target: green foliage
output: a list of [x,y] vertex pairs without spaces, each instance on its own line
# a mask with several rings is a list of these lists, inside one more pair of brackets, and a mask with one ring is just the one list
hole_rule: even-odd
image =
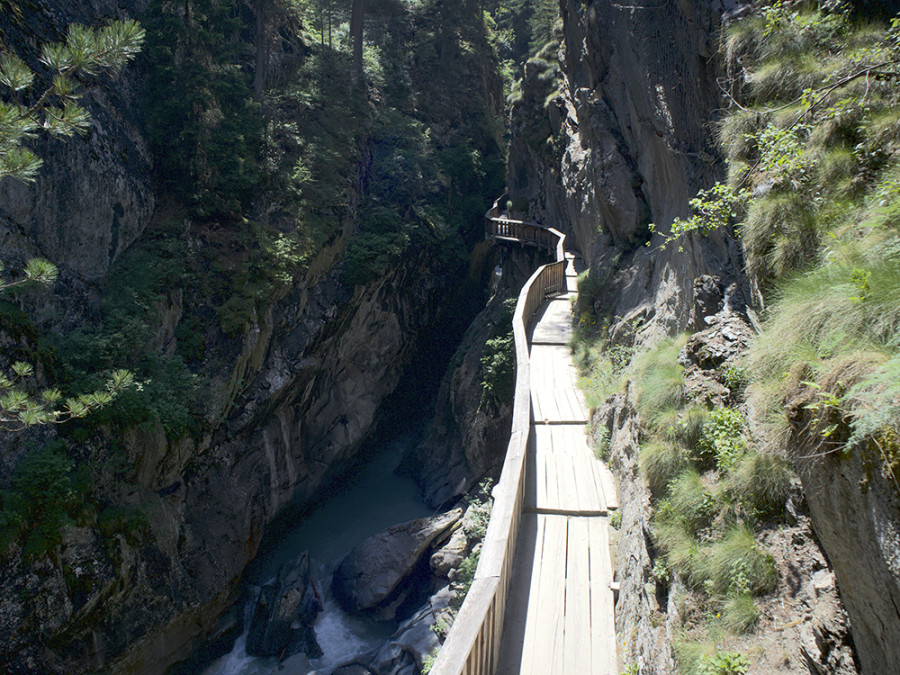
[[[699,192],[696,198],[692,199],[689,204],[694,213],[688,220],[676,218],[669,228],[668,232],[663,232],[654,224],[649,225],[651,232],[662,232],[664,239],[660,247],[664,249],[670,243],[679,239],[688,233],[697,231],[706,236],[710,231],[723,229],[741,214],[748,196],[746,192],[735,189],[718,181],[713,187]],[[679,245],[679,251],[683,251],[683,246]]]
[[493,29],[498,36],[497,47],[500,58],[515,64],[519,64],[525,61],[529,55],[539,52],[547,42],[554,38],[559,16],[559,5],[553,0],[489,0],[485,4],[485,9],[493,21]]
[[727,367],[723,374],[723,384],[734,394],[739,394],[744,391],[751,378],[748,369],[744,366],[731,364]]
[[511,403],[515,387],[515,376],[516,358],[512,319],[516,303],[516,298],[510,298],[503,301],[500,313],[492,331],[492,336],[487,340],[481,357],[483,400],[491,401],[495,404],[502,402]]
[[746,449],[746,425],[742,414],[736,409],[726,407],[713,409],[709,414],[708,420],[704,423],[698,444],[699,456],[705,460],[714,460],[717,466],[726,470],[732,469],[741,458]]
[[439,648],[434,648],[436,649],[423,657],[422,670],[423,675],[430,673],[437,659],[437,656],[439,652]]
[[467,505],[466,521],[464,525],[464,530],[468,541],[474,543],[482,541],[486,533],[490,518],[493,502],[491,495],[491,488],[493,483],[492,479],[485,479],[479,484],[477,492],[465,496],[465,501]]
[[61,530],[67,525],[72,523],[82,508],[82,498],[87,488],[86,476],[66,454],[66,447],[64,441],[54,441],[38,450],[28,453],[17,464],[13,473],[10,488],[0,493],[0,552],[6,551],[11,542],[18,541],[22,544],[24,555],[31,557],[40,557],[59,543]]
[[[22,278],[16,279],[0,279],[0,291],[30,283],[50,284],[58,278],[58,270],[54,264],[46,260],[39,258],[34,258],[29,260],[21,271]],[[3,263],[0,263],[0,272],[4,271]]]
[[345,281],[352,284],[366,284],[382,276],[400,261],[410,244],[409,236],[399,232],[390,232],[386,233],[363,233],[354,238],[349,246],[344,258],[343,276]]
[[198,430],[198,422],[201,417],[200,380],[188,367],[184,356],[196,356],[205,340],[195,331],[191,339],[171,356],[149,349],[160,319],[159,312],[167,293],[181,285],[187,272],[187,251],[180,240],[164,230],[148,235],[115,262],[110,271],[108,287],[104,299],[102,320],[97,324],[69,332],[60,338],[59,356],[66,383],[75,390],[97,387],[97,370],[121,362],[132,362],[136,386],[120,394],[114,402],[94,417],[91,424],[110,424],[117,427],[144,424],[160,424],[170,438]]
[[[748,392],[756,409],[768,412],[769,436],[790,432],[782,409],[789,388],[807,386],[815,398],[807,408],[815,432],[826,439],[849,423],[851,447],[863,447],[883,433],[894,434],[898,427],[894,365],[900,346],[896,340],[898,277],[898,176],[900,172],[900,94],[896,84],[900,75],[900,19],[885,23],[861,21],[834,3],[775,3],[759,13],[730,25],[727,38],[729,57],[743,72],[748,97],[720,123],[719,135],[731,165],[731,186],[752,192],[741,231],[748,270],[760,288],[775,295],[762,333],[754,340],[749,368],[755,375]],[[775,477],[745,502],[758,511],[772,510],[784,491],[784,475],[767,458],[743,463],[729,478],[736,490],[748,489],[754,473]],[[788,374],[804,372],[805,383]]]
[[71,24],[64,42],[43,45],[39,60],[48,70],[49,81],[34,89],[36,75],[18,55],[7,51],[0,56],[0,82],[3,98],[0,102],[0,180],[11,177],[24,181],[34,181],[43,161],[22,143],[36,136],[39,130],[58,137],[82,135],[86,132],[89,116],[86,110],[77,103],[82,78],[96,75],[101,71],[117,71],[140,52],[145,30],[134,20],[112,21],[100,29]]
[[[39,60],[49,71],[50,81],[35,89],[36,76],[23,59],[11,52],[0,54],[0,82],[3,98],[0,102],[0,181],[8,177],[28,182],[34,181],[43,161],[22,144],[36,137],[40,130],[58,138],[86,133],[89,115],[77,102],[82,80],[103,71],[116,71],[132,59],[140,50],[144,35],[144,29],[134,20],[112,22],[103,28],[90,28],[76,24],[70,25],[65,42],[43,45]],[[117,370],[94,392],[65,398],[59,388],[50,387],[38,392],[36,383],[28,378],[35,374],[31,363],[19,361],[11,364],[8,373],[0,374],[0,428],[13,431],[37,424],[58,423],[85,416],[107,405],[133,383],[132,374],[124,370]],[[0,279],[0,291],[29,283],[51,284],[58,277],[58,269],[47,260],[36,258],[28,261],[21,271],[21,279]]]
[[263,120],[257,103],[252,100],[250,76],[240,65],[244,50],[249,48],[247,37],[242,32],[243,22],[231,4],[216,0],[193,0],[191,12],[183,13],[179,2],[156,0],[147,13],[147,53],[150,66],[145,111],[149,140],[158,164],[158,177],[164,188],[173,191],[185,200],[199,217],[234,219],[250,202],[260,184],[259,157],[262,145]]
[[134,380],[132,373],[125,370],[114,370],[103,386],[91,393],[67,397],[56,387],[47,388],[39,391],[31,378],[34,374],[34,368],[30,363],[18,361],[11,364],[9,373],[0,375],[0,428],[9,431],[17,431],[29,426],[52,423],[57,424],[86,416],[110,404],[123,392],[132,387]]
[[454,594],[450,601],[451,607],[458,610],[462,605],[469,590],[474,581],[481,550],[479,549],[463,559],[457,571],[457,576],[455,582]]
[[744,675],[749,671],[750,663],[744,655],[738,652],[726,651],[720,651],[712,655],[704,655],[700,657],[699,670],[699,675]]

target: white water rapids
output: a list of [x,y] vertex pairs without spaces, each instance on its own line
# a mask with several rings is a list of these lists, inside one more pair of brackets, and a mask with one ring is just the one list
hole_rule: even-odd
[[[331,595],[330,582],[333,571],[348,552],[368,537],[395,524],[430,515],[430,511],[421,500],[418,488],[411,480],[397,476],[394,472],[405,450],[420,439],[420,432],[405,433],[389,443],[378,455],[344,482],[313,511],[302,517],[273,545],[262,551],[248,574],[248,584],[259,586],[277,575],[279,567],[305,550],[309,552],[314,581],[323,596],[325,608],[317,617],[314,627],[316,638],[324,654],[308,663],[304,655],[292,657],[279,664],[277,659],[249,656],[245,651],[247,631],[237,639],[231,652],[218,659],[204,671],[202,675],[305,675],[309,673],[329,674],[332,669],[376,648],[385,642],[398,626],[395,622],[377,622],[345,614]],[[245,616],[245,629],[250,617]]]

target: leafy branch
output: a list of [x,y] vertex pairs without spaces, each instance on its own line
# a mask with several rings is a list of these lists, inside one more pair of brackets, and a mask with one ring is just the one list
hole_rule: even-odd
[[124,390],[134,385],[134,375],[126,370],[116,370],[110,376],[104,388],[91,393],[65,398],[58,388],[53,387],[32,393],[26,389],[34,389],[29,378],[34,377],[34,368],[30,363],[19,361],[12,364],[8,374],[0,375],[0,429],[8,431],[18,431],[30,426],[52,423],[57,424],[85,416],[108,405]]
[[[689,219],[676,218],[670,227],[668,233],[663,233],[664,241],[659,247],[664,250],[667,245],[691,232],[698,231],[705,236],[711,231],[723,228],[732,220],[739,217],[750,195],[747,190],[735,190],[723,183],[718,182],[707,190],[701,190],[696,197],[689,202],[693,214]],[[659,227],[651,223],[649,227],[651,232],[660,233]],[[683,246],[679,245],[679,251],[683,252]]]
[[[116,72],[139,53],[144,37],[144,29],[135,20],[113,21],[103,28],[91,28],[76,24],[70,25],[65,42],[44,45],[38,60],[52,72],[51,83],[38,92],[32,91],[36,76],[21,57],[11,52],[0,53],[0,82],[8,91],[4,101],[0,101],[0,180],[8,176],[24,181],[34,181],[43,161],[22,144],[43,131],[55,137],[65,137],[85,134],[89,121],[89,114],[77,101],[81,94],[81,77],[97,75],[101,71]],[[25,101],[29,98],[34,101],[30,104]]]
[[[0,51],[0,83],[6,90],[0,104],[0,180],[9,177],[25,182],[34,182],[43,160],[23,144],[42,132],[58,137],[84,135],[90,119],[89,113],[78,102],[83,77],[96,75],[102,71],[116,71],[133,59],[140,50],[145,32],[137,21],[112,21],[106,27],[92,28],[74,24],[70,26],[65,42],[44,45],[38,59],[51,73],[50,84],[39,90],[34,90],[36,75],[21,57],[8,51]],[[17,431],[30,426],[52,423],[56,424],[83,417],[109,404],[124,390],[134,385],[133,374],[126,370],[114,370],[101,390],[66,398],[58,388],[52,387],[39,391],[32,379],[35,374],[33,365],[22,360],[9,365],[8,373],[0,373],[0,430]],[[21,278],[0,279],[0,291],[30,283],[50,284],[57,279],[58,270],[54,263],[36,257],[25,264]]]

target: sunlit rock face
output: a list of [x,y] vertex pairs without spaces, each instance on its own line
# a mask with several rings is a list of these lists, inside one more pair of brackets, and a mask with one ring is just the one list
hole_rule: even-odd
[[[688,328],[694,301],[694,279],[707,274],[717,275],[725,288],[736,283],[735,290],[743,296],[743,282],[737,247],[719,233],[686,238],[683,253],[676,244],[660,250],[661,235],[651,235],[650,224],[665,232],[675,217],[688,215],[688,201],[720,177],[724,168],[716,152],[713,131],[721,94],[716,84],[722,65],[715,45],[722,14],[730,3],[689,1],[670,4],[594,2],[562,2],[563,36],[559,47],[560,83],[556,98],[529,97],[527,70],[522,104],[514,110],[509,172],[511,200],[527,206],[535,219],[568,232],[596,276],[605,280],[609,290],[605,305],[623,328],[637,320],[644,326],[642,337],[648,339]],[[534,139],[534,116],[546,116],[548,139]]]

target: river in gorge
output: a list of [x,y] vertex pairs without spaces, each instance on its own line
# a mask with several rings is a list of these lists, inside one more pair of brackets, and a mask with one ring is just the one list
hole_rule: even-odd
[[[314,510],[306,512],[289,526],[285,527],[277,540],[267,544],[247,571],[245,579],[249,586],[259,586],[276,576],[281,565],[296,558],[303,551],[309,552],[314,581],[323,595],[324,609],[317,617],[314,627],[316,638],[324,653],[321,657],[310,661],[313,672],[328,674],[333,669],[381,646],[397,628],[397,622],[379,622],[346,614],[341,610],[330,591],[332,573],[346,554],[367,538],[393,525],[433,514],[421,499],[419,488],[412,480],[399,476],[394,472],[406,450],[419,442],[426,424],[422,423],[380,444],[369,461],[333,487]],[[218,659],[204,671],[202,675],[267,675],[273,673],[306,675],[306,656],[291,657],[279,664],[278,659],[249,656],[245,651],[246,628],[230,652]]]

